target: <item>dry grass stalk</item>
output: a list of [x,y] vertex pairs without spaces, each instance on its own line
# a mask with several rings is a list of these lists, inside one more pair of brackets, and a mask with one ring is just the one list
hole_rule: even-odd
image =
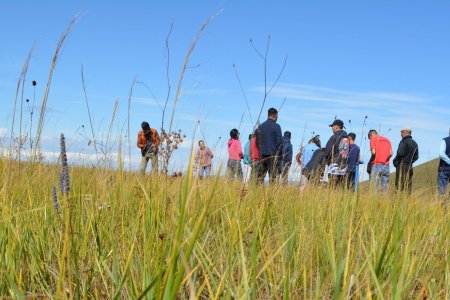
[[40,140],[44,124],[46,108],[49,94],[52,81],[53,72],[57,64],[60,52],[66,38],[67,38],[76,22],[77,22],[79,16],[77,14],[71,21],[66,29],[61,36],[57,44],[54,55],[52,61],[48,77],[45,91],[41,106],[34,145],[36,145],[32,155],[32,160],[35,161],[38,153]]

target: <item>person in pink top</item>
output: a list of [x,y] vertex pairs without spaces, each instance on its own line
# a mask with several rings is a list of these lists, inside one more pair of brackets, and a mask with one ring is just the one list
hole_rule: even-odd
[[209,148],[205,146],[204,140],[200,140],[198,144],[199,144],[199,149],[196,155],[195,160],[197,164],[199,172],[198,173],[201,179],[205,176],[209,176],[211,172],[212,158],[214,157],[212,152]]
[[240,160],[244,157],[241,144],[239,140],[239,136],[240,134],[237,129],[232,129],[230,132],[230,139],[228,142],[228,151],[229,157],[227,165],[229,174],[231,178],[237,177],[241,179],[243,178],[242,166]]

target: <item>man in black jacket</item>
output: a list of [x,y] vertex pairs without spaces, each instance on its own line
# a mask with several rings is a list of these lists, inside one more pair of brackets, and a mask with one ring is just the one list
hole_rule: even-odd
[[411,135],[412,131],[410,127],[404,127],[401,132],[402,139],[399,144],[396,157],[393,160],[394,165],[396,168],[396,177],[395,181],[396,187],[399,191],[407,190],[408,194],[411,194],[412,189],[413,169],[412,164],[419,159],[419,151],[417,143],[412,139]]
[[278,111],[274,108],[270,108],[268,111],[268,118],[266,121],[259,125],[255,132],[256,136],[256,144],[259,151],[259,159],[258,180],[261,184],[263,182],[267,172],[269,173],[269,178],[271,183],[275,182],[277,175],[277,159],[283,142],[280,124],[276,124],[278,117]]
[[[344,128],[344,124],[342,120],[337,119],[333,121],[333,123],[329,125],[332,128],[333,134],[328,141],[325,148],[325,155],[328,167],[329,167],[327,173],[326,171],[324,177],[328,177],[328,174],[331,174],[333,178],[332,183],[339,184],[344,182],[347,166],[348,153],[349,149],[349,144],[347,134]],[[328,180],[325,178],[325,182]]]

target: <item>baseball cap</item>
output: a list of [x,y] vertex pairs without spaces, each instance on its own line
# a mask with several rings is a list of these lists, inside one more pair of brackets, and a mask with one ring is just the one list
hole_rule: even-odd
[[334,127],[332,126],[338,125],[340,127],[344,127],[345,129],[343,121],[339,119],[335,119],[332,124],[329,125],[329,127]]
[[412,130],[410,126],[405,126],[400,130],[402,131],[411,132]]

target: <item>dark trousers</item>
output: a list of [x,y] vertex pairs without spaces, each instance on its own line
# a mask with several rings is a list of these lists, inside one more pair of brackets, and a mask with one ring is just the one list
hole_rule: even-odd
[[443,196],[446,192],[446,190],[450,180],[450,170],[447,170],[441,169],[439,170],[438,171],[438,177],[437,181],[438,183],[438,187],[439,195]]
[[356,173],[353,171],[354,172],[350,172],[346,174],[346,181],[348,189],[351,190],[349,189],[354,189],[354,186]]
[[402,164],[396,168],[396,173],[395,184],[398,191],[404,191],[406,190],[411,195],[412,189],[413,173],[413,169],[411,165],[407,164]]
[[269,156],[263,155],[262,157],[261,155],[258,165],[258,183],[262,183],[268,171],[269,177],[270,183],[274,183],[278,174],[277,161],[277,157],[275,156]]

